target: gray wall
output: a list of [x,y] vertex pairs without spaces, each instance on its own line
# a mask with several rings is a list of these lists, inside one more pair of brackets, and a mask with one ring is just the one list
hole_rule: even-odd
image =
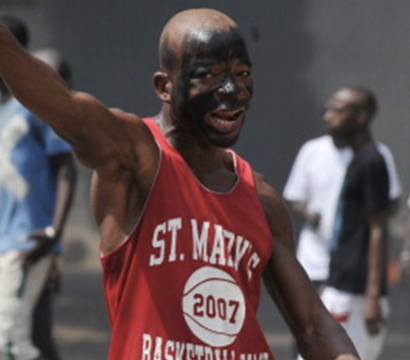
[[176,1],[154,0],[146,1],[116,0],[3,0],[0,10],[18,13],[27,20],[33,31],[33,47],[51,45],[60,48],[72,64],[75,75],[75,88],[93,93],[108,105],[119,107],[144,115],[155,114],[160,105],[153,92],[151,77],[157,66],[157,42],[162,26],[173,13],[189,7],[215,7],[230,14],[239,24],[247,40],[254,64],[255,96],[252,109],[237,150],[253,163],[254,167],[267,175],[273,185],[281,191],[295,155],[302,142],[321,133],[321,111],[324,102],[332,91],[345,84],[365,85],[375,90],[380,102],[380,112],[374,125],[376,137],[391,147],[395,154],[406,195],[409,190],[410,176],[407,154],[409,147],[410,67],[408,63],[410,44],[407,39],[410,32],[410,2],[406,0],[327,0],[227,1]]

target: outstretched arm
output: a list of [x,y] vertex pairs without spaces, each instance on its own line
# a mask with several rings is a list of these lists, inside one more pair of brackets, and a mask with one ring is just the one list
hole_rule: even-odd
[[266,183],[262,177],[257,177],[257,191],[265,210],[266,215],[269,221],[274,243],[272,256],[265,270],[264,279],[268,291],[275,302],[296,339],[299,351],[305,360],[357,360],[358,356],[352,343],[341,326],[335,321],[325,308],[303,269],[294,256],[292,249],[293,238],[290,220],[283,204],[274,190]]
[[[115,154],[119,157],[125,157],[132,152],[130,148],[136,143],[146,141],[146,131],[135,131],[134,126],[141,127],[138,117],[123,116],[118,112],[111,111],[91,95],[72,91],[52,68],[28,53],[14,38],[5,26],[0,21],[0,74],[15,97],[27,108],[40,118],[50,124],[60,136],[70,142],[80,160],[88,167],[96,168],[105,163]],[[131,131],[135,136],[132,142],[128,141]]]

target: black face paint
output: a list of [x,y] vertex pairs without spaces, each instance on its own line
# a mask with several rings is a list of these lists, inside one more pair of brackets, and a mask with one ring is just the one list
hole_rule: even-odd
[[252,95],[252,79],[238,74],[239,70],[243,68],[250,72],[251,64],[244,40],[236,28],[225,31],[200,28],[195,30],[185,38],[182,45],[183,53],[180,71],[174,91],[174,112],[179,119],[190,127],[194,126],[204,133],[218,146],[230,146],[238,138],[229,139],[212,126],[209,118],[213,112],[220,110],[230,110],[243,109],[244,115],[249,106]]

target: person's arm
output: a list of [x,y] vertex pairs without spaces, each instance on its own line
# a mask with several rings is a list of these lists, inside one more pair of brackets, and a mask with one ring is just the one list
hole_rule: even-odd
[[[410,272],[410,214],[409,212],[407,219],[407,223],[405,237],[399,259],[400,273],[400,277],[401,277],[405,274]],[[407,204],[410,208],[410,199],[409,197]]]
[[404,240],[402,249],[400,253],[399,262],[401,277],[410,271],[410,216],[407,222],[407,232],[405,240]]
[[370,334],[374,335],[379,332],[383,321],[380,302],[380,299],[382,295],[381,290],[382,279],[386,273],[387,261],[387,215],[386,211],[369,215],[369,237],[368,260],[368,265],[367,280],[365,294],[365,302],[364,315],[367,327]]
[[367,258],[362,260],[367,261],[366,285],[365,290],[364,317],[367,329],[372,336],[379,332],[384,320],[382,314],[381,305],[382,289],[387,271],[387,223],[389,216],[390,199],[389,198],[389,176],[385,158],[379,157],[370,158],[366,165],[364,180],[362,184],[364,191],[363,201],[367,215],[368,237]]
[[[393,279],[390,280],[394,285],[402,281],[404,277],[410,273],[410,215],[408,215],[403,243],[398,258],[392,263],[395,264],[394,269]],[[390,265],[394,266],[391,263]]]
[[49,228],[43,229],[39,229],[27,235],[27,238],[36,240],[36,245],[29,251],[24,256],[23,266],[28,267],[37,261],[43,256],[50,252],[55,244],[53,240],[57,239],[60,240],[63,233],[69,211],[71,206],[76,184],[77,176],[77,171],[73,157],[69,152],[56,155],[52,157],[52,161],[57,170],[56,198],[54,216]]
[[299,351],[305,360],[355,360],[359,358],[351,341],[344,330],[333,318],[324,307],[316,291],[311,284],[305,272],[297,260],[293,252],[293,237],[291,224],[286,209],[276,193],[266,182],[262,176],[256,175],[257,192],[263,206],[273,239],[273,249],[272,256],[264,272],[264,280],[267,289],[293,334],[296,340]]
[[320,213],[316,212],[309,211],[305,203],[298,201],[289,201],[292,210],[311,226],[313,229],[317,229],[320,224],[321,217]]
[[321,216],[318,212],[314,212],[309,210],[307,205],[309,197],[310,177],[308,176],[309,160],[311,156],[311,142],[307,142],[302,146],[297,155],[284,188],[283,195],[292,210],[306,222],[315,229],[319,226],[320,222]]
[[57,239],[62,236],[69,211],[73,200],[77,178],[77,170],[73,156],[69,153],[54,156],[52,160],[58,168],[56,205],[52,225],[55,230]]
[[257,192],[265,212],[268,223],[272,233],[273,243],[273,249],[272,256],[264,272],[264,281],[267,289],[293,334],[296,340],[299,352],[305,360],[355,360],[360,359],[351,341],[344,330],[333,318],[325,308],[305,272],[295,257],[293,250],[293,236],[291,223],[285,207],[275,191],[266,182],[262,176],[255,175]]

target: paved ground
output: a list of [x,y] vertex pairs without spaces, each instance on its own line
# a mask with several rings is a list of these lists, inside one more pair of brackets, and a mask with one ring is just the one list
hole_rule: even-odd
[[[62,295],[58,300],[56,308],[56,324],[55,331],[62,354],[63,360],[106,360],[109,337],[109,330],[101,288],[101,276],[98,263],[85,267],[66,263],[64,267],[64,290]],[[410,356],[410,280],[403,285],[391,291],[391,301],[393,312],[390,323],[390,330],[382,360],[408,360]],[[290,352],[291,338],[285,326],[271,304],[265,293],[262,298],[260,310],[260,319],[268,340],[278,360],[291,360]]]

